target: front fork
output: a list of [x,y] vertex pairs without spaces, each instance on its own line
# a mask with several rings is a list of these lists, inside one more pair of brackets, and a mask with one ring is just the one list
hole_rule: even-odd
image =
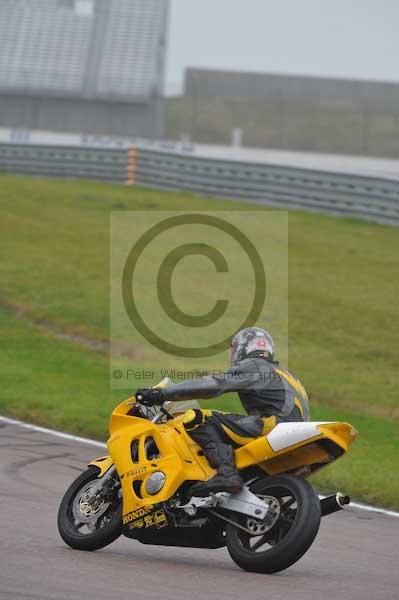
[[[90,491],[90,497],[88,501],[89,505],[95,504],[99,497],[100,496],[106,500],[112,501],[114,497],[115,487],[115,477],[117,474],[116,468],[113,464],[102,477],[100,476],[93,486]],[[120,483],[117,479],[117,487],[120,487]]]

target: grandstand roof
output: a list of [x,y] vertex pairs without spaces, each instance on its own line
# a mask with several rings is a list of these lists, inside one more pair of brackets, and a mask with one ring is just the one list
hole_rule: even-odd
[[128,100],[143,100],[162,94],[167,20],[169,0],[0,0],[0,92],[64,96],[72,95],[82,97]]

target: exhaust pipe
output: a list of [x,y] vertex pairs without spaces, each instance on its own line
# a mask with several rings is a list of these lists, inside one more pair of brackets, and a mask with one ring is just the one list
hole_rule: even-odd
[[321,515],[325,516],[346,508],[350,503],[350,497],[339,492],[335,494],[324,498],[320,500],[321,510]]

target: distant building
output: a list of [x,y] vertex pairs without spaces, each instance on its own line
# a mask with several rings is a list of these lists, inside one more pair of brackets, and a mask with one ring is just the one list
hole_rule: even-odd
[[0,0],[0,126],[71,132],[156,137],[162,136],[164,127],[163,106],[164,66],[169,0]]
[[211,70],[190,68],[186,72],[184,97],[168,100],[168,135],[174,138],[189,137],[198,142],[218,144],[230,144],[235,131],[241,131],[243,145],[248,146],[295,150],[394,157],[399,159],[399,84],[370,81],[354,81],[342,79]]

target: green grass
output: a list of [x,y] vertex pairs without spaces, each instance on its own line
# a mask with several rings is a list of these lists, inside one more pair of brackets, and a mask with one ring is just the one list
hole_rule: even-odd
[[106,423],[113,406],[118,399],[108,388],[107,372],[108,362],[106,356],[81,347],[77,343],[59,340],[30,324],[23,321],[9,311],[0,309],[0,328],[2,340],[0,414],[13,416],[47,426],[104,439],[106,432]]
[[[109,215],[111,210],[188,210],[250,209],[250,205],[200,198],[187,194],[171,194],[86,182],[46,180],[0,176],[0,248],[0,337],[0,412],[77,433],[104,438],[110,410],[127,392],[109,390],[108,358],[102,352],[79,343],[81,339],[106,341],[108,337]],[[316,478],[324,489],[340,488],[361,499],[399,508],[399,490],[397,481],[399,430],[397,351],[399,345],[398,312],[398,230],[353,220],[292,211],[289,218],[289,363],[309,391],[313,418],[349,420],[360,430],[360,437],[349,454]],[[149,353],[135,358],[135,368],[153,368],[155,359]],[[220,408],[237,410],[236,400],[225,398],[216,404]],[[75,337],[75,342],[59,338],[61,332]]]
[[[122,392],[108,389],[108,359],[101,353],[85,349],[76,343],[58,339],[46,334],[35,326],[23,321],[8,310],[0,309],[0,330],[5,349],[2,353],[1,368],[2,390],[0,396],[0,414],[17,417],[46,426],[106,440],[108,419],[113,407],[127,396]],[[341,489],[357,498],[373,503],[380,503],[398,508],[399,480],[391,475],[397,472],[397,424],[318,407],[312,412],[315,419],[337,419],[354,423],[363,433],[348,455],[339,460],[336,464],[327,468],[314,478],[314,482],[323,490],[328,492]],[[239,410],[238,404],[233,395],[217,402],[218,409]],[[132,381],[132,386],[140,385],[139,381]],[[210,406],[211,402],[203,402],[204,406]]]

